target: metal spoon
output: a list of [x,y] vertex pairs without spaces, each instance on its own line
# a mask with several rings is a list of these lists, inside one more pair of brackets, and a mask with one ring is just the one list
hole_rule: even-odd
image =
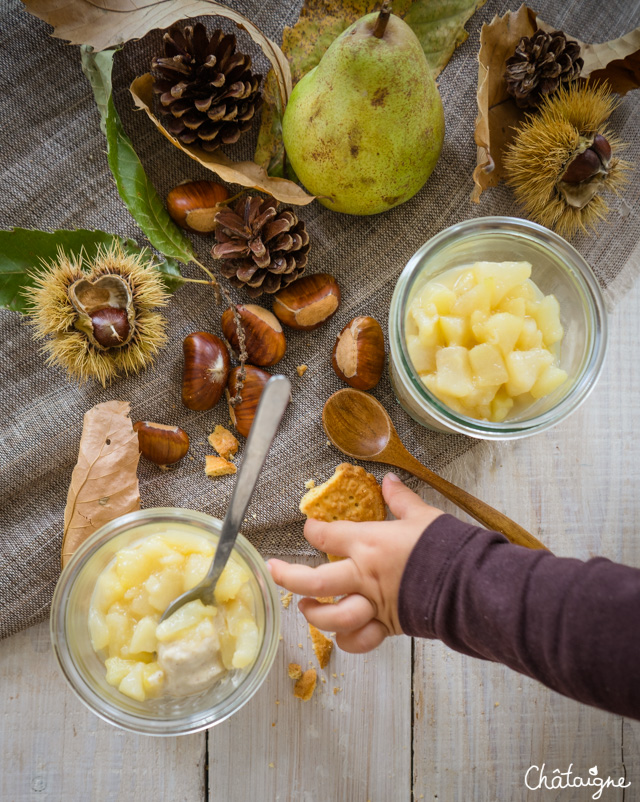
[[548,549],[541,542],[522,527],[489,505],[431,471],[410,454],[402,442],[385,408],[372,396],[356,389],[346,388],[335,393],[325,402],[322,418],[325,431],[332,443],[345,454],[357,459],[382,463],[401,468],[423,480],[482,524],[505,535],[513,543],[533,549]]
[[206,577],[192,589],[181,595],[172,602],[163,613],[160,620],[164,621],[186,603],[198,599],[205,604],[213,604],[215,587],[231,553],[261,470],[290,398],[291,388],[290,382],[285,376],[277,375],[270,379],[263,390],[247,442],[242,462],[221,531],[214,557]]

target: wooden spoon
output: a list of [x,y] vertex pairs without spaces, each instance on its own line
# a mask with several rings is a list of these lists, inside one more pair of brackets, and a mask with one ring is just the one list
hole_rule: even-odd
[[325,432],[333,444],[345,454],[356,459],[383,463],[403,469],[423,480],[483,525],[504,535],[513,543],[533,549],[547,549],[540,541],[512,520],[492,507],[431,471],[410,454],[401,441],[385,408],[370,394],[351,388],[345,388],[333,394],[325,403],[322,416]]

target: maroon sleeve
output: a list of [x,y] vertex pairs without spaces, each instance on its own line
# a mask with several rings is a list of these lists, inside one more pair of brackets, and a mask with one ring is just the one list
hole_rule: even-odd
[[403,575],[398,600],[400,623],[405,634],[441,640],[451,648],[469,655],[500,662],[539,681],[570,698],[616,713],[640,719],[640,571],[599,557],[583,562],[576,559],[560,558],[541,550],[531,550],[510,544],[504,536],[460,521],[452,516],[442,515],[425,530],[410,556]]

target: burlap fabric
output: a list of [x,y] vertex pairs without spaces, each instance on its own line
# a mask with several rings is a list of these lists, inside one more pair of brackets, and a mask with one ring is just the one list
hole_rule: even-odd
[[[232,477],[212,482],[203,475],[206,436],[216,423],[228,422],[224,404],[209,413],[189,412],[180,403],[181,341],[188,333],[203,329],[218,331],[220,313],[210,292],[191,285],[178,291],[168,311],[171,341],[151,370],[103,390],[94,384],[77,387],[60,370],[45,367],[28,330],[18,313],[0,312],[1,371],[0,376],[1,464],[0,573],[0,638],[45,618],[59,569],[63,511],[71,472],[75,463],[84,412],[98,402],[114,398],[130,400],[133,417],[182,425],[192,437],[192,457],[167,474],[142,461],[139,472],[143,507],[182,505],[222,517],[232,484]],[[409,257],[423,242],[448,225],[472,216],[515,213],[511,193],[504,188],[488,191],[477,206],[469,202],[476,148],[473,143],[478,41],[481,23],[508,10],[510,3],[492,0],[469,22],[470,38],[455,53],[439,81],[448,129],[442,158],[425,188],[412,201],[381,216],[359,218],[335,214],[316,204],[301,209],[313,242],[308,271],[327,271],[337,276],[343,291],[343,303],[331,324],[313,333],[289,335],[287,356],[278,367],[293,379],[293,399],[251,505],[245,532],[263,553],[302,554],[311,551],[303,538],[298,504],[306,479],[324,480],[342,456],[328,444],[320,422],[323,402],[340,384],[330,368],[330,353],[337,331],[355,314],[372,314],[386,327],[389,302],[396,278]],[[81,72],[78,49],[50,37],[50,27],[26,14],[17,0],[3,0],[0,55],[2,79],[1,122],[2,227],[20,226],[47,229],[93,227],[143,240],[141,233],[121,202],[108,169],[98,115],[88,83]],[[115,72],[116,105],[146,169],[161,196],[184,178],[204,178],[210,175],[164,140],[143,114],[133,111],[128,86],[135,75],[145,71],[161,37],[156,31],[118,54]],[[639,239],[639,182],[634,178],[599,237],[580,237],[575,241],[604,286],[628,284],[635,268],[631,257]],[[589,42],[614,38],[639,24],[640,3],[627,0],[566,4],[540,0],[531,4],[546,21]],[[415,455],[438,471],[475,445],[467,438],[434,434],[415,424],[397,404],[386,377],[374,392],[390,412],[401,436]],[[298,15],[300,0],[245,0],[233,3],[276,41]],[[629,146],[628,158],[640,162],[640,92],[625,99],[613,119],[614,128]],[[211,244],[205,238],[196,242],[196,250],[206,258]],[[302,379],[296,376],[295,367],[303,362],[310,367]],[[187,275],[197,276],[197,268],[187,268]]]

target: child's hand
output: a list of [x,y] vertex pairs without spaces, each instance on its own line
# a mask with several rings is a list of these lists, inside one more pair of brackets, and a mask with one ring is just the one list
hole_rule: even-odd
[[[375,648],[389,635],[402,633],[398,619],[397,602],[403,570],[413,548],[426,527],[442,513],[424,502],[393,474],[387,474],[382,485],[384,498],[392,513],[398,520],[392,521],[359,523],[343,521],[327,523],[309,519],[305,525],[304,533],[307,540],[318,550],[346,558],[314,568],[273,559],[268,564],[275,582],[288,590],[306,597],[299,602],[299,608],[310,623],[323,630],[337,632],[336,640],[341,649],[351,652],[366,652]],[[337,604],[322,604],[313,597],[344,596]]]

